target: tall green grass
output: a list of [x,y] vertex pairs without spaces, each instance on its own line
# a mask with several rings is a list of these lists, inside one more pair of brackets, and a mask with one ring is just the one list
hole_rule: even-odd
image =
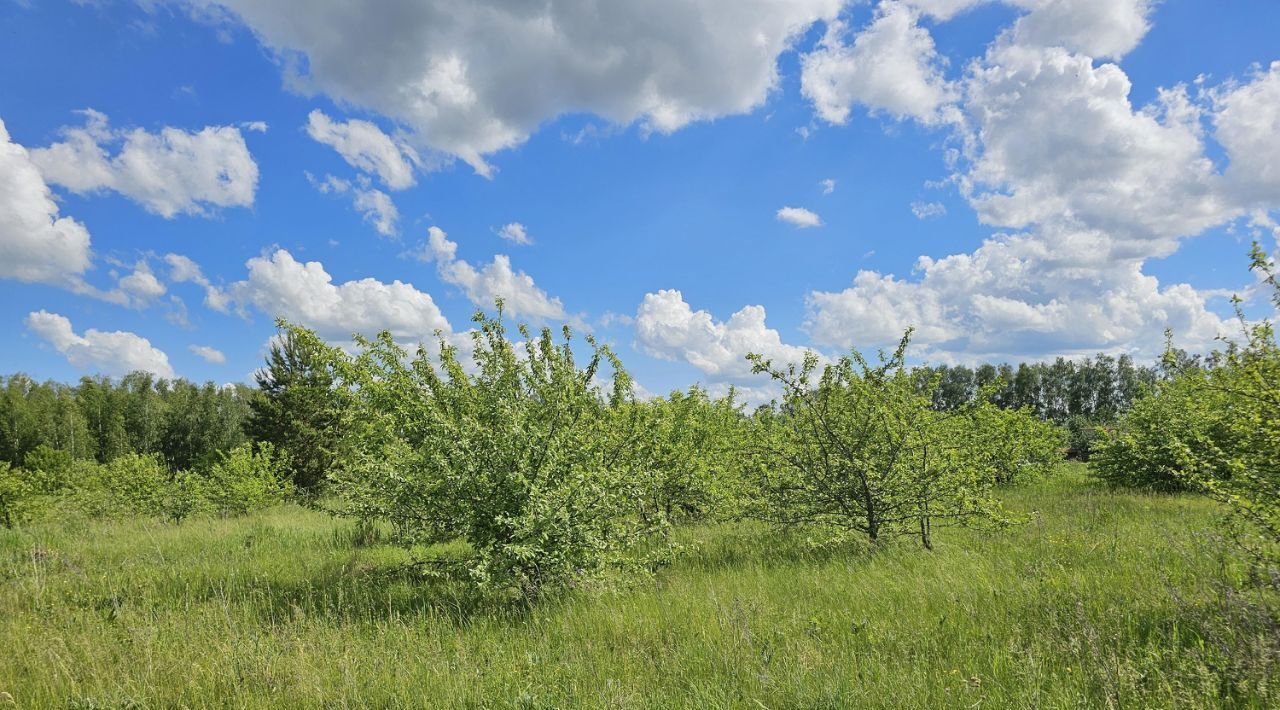
[[284,507],[236,520],[81,522],[0,532],[0,687],[21,707],[325,706],[540,707],[1192,707],[1277,705],[1280,643],[1273,600],[1248,585],[1213,530],[1216,508],[1202,498],[1113,493],[1090,484],[1079,468],[1065,467],[1058,477],[1007,492],[1007,505],[1030,521],[999,534],[954,530],[939,535],[933,553],[909,544],[813,550],[801,538],[747,523],[684,530],[687,553],[649,578],[621,578],[612,584],[575,591],[530,610],[496,609],[467,598],[460,590],[403,571],[404,553],[363,541],[353,526],[301,508]]

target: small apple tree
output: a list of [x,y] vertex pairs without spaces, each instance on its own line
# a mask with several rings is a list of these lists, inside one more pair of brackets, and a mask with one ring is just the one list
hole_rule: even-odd
[[920,387],[903,362],[912,331],[907,331],[895,351],[873,366],[856,350],[818,371],[818,358],[810,353],[799,366],[777,367],[759,355],[749,355],[755,371],[767,374],[783,388],[778,415],[760,418],[757,448],[767,517],[784,524],[821,526],[865,535],[873,544],[889,536],[916,535],[927,549],[932,547],[932,527],[943,523],[1005,523],[992,491],[996,481],[991,457],[982,455],[983,439],[972,406],[942,413],[931,408],[933,383]]

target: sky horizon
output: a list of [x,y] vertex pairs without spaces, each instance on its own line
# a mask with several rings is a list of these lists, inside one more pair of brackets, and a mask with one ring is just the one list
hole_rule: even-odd
[[1192,0],[661,0],[654,2],[396,0],[377,4],[317,0],[302,10],[282,0],[0,0],[0,316],[8,330],[0,371],[62,381],[139,369],[201,381],[246,382],[261,363],[277,315],[314,329],[333,343],[387,329],[406,345],[437,332],[465,341],[471,313],[503,297],[511,322],[573,326],[611,344],[644,391],[658,393],[700,382],[715,392],[735,384],[752,400],[770,394],[744,357],[755,351],[779,361],[889,347],[914,326],[913,357],[935,363],[1013,362],[1126,353],[1145,363],[1158,357],[1168,327],[1177,345],[1203,353],[1236,331],[1230,297],[1239,293],[1249,318],[1275,317],[1247,266],[1250,241],[1276,250],[1280,211],[1280,2],[1250,0],[1212,6]]

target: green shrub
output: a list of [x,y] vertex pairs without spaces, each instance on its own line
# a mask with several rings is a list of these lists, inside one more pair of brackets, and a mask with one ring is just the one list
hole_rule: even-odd
[[1039,418],[1031,409],[1004,409],[988,402],[973,407],[967,414],[969,430],[973,440],[967,447],[975,458],[974,464],[987,467],[996,483],[1007,484],[1020,482],[1047,474],[1063,461],[1064,437],[1061,428]]
[[68,495],[70,504],[91,517],[109,517],[129,515],[164,515],[170,490],[170,473],[158,455],[125,454],[105,464],[95,464],[91,462],[78,462]]
[[23,522],[31,516],[35,493],[26,473],[23,469],[12,468],[8,462],[0,462],[0,526],[10,528]]
[[[935,525],[961,523],[1002,523],[999,504],[992,494],[998,470],[1021,466],[1017,456],[993,456],[986,449],[992,436],[982,427],[1001,426],[1006,419],[1020,421],[1021,414],[1002,415],[993,408],[961,407],[953,411],[938,411],[932,406],[936,375],[924,386],[904,366],[909,330],[894,353],[873,367],[855,350],[817,373],[818,357],[809,353],[802,366],[779,369],[758,355],[749,356],[756,372],[766,373],[783,386],[782,408],[778,415],[760,419],[756,449],[765,498],[764,516],[781,523],[832,528],[840,534],[863,534],[873,543],[888,536],[917,535],[924,547],[931,547],[931,530]],[[1001,431],[1016,449],[1019,445],[1017,431]]]
[[25,455],[23,459],[23,468],[34,493],[47,495],[57,493],[69,486],[75,460],[70,452],[52,447],[46,444],[40,444]]
[[1136,402],[1112,429],[1104,431],[1094,447],[1091,469],[1097,477],[1114,486],[1165,491],[1202,489],[1207,480],[1230,478],[1234,469],[1239,440],[1230,420],[1228,399],[1224,393],[1208,386],[1210,376],[1201,369],[1190,369],[1159,385],[1155,393]]
[[[1231,476],[1212,476],[1215,459],[1204,461],[1197,455],[1188,477],[1225,504],[1230,512],[1229,527],[1235,538],[1255,560],[1273,566],[1280,565],[1280,345],[1273,325],[1267,320],[1250,326],[1240,313],[1244,342],[1231,344],[1222,356],[1222,364],[1196,385],[1196,394],[1214,405],[1217,417],[1229,432],[1231,447]],[[1280,311],[1280,283],[1271,260],[1255,242],[1251,253],[1253,270],[1271,287],[1273,303]],[[1272,580],[1280,578],[1272,569]]]
[[686,522],[711,518],[733,518],[740,512],[742,495],[740,461],[747,422],[740,413],[732,392],[722,399],[711,399],[705,390],[695,386],[686,392],[674,391],[668,397],[626,404],[618,414],[619,432],[628,442],[627,479],[635,482],[640,491],[639,513],[645,521],[662,524]]
[[[520,327],[521,347],[508,340],[500,308],[498,320],[476,313],[471,370],[465,368],[455,348],[442,340],[438,364],[422,349],[412,363],[385,332],[375,341],[358,339],[362,352],[353,360],[331,350],[352,399],[349,415],[350,457],[332,484],[346,502],[345,512],[363,518],[389,520],[406,546],[464,540],[468,548],[462,568],[475,589],[529,601],[601,570],[644,531],[634,515],[638,484],[624,475],[633,441],[618,433],[624,405],[632,401],[630,381],[611,351],[587,337],[593,351],[585,368],[576,363],[567,327],[559,344],[546,328],[537,336]],[[592,380],[605,363],[614,367],[612,393],[606,400]]]
[[292,492],[292,485],[288,477],[287,461],[276,455],[270,443],[261,443],[257,449],[247,444],[240,446],[221,456],[204,477],[194,476],[184,477],[180,484],[192,491],[191,499],[202,499],[212,511],[222,515],[238,515],[280,503]]

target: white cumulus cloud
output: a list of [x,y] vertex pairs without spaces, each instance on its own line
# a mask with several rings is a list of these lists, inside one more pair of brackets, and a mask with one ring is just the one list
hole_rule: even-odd
[[845,124],[854,104],[865,106],[873,113],[882,112],[897,118],[913,118],[927,124],[934,124],[946,118],[944,108],[956,99],[954,88],[943,77],[940,59],[929,31],[917,25],[918,15],[909,5],[894,0],[886,0],[878,6],[876,18],[867,28],[853,34],[851,43],[845,42],[850,29],[841,21],[831,23],[818,48],[804,56],[802,64],[802,94],[813,103],[817,115],[829,123]]
[[[209,126],[193,132],[169,126],[153,134],[142,129],[116,130],[109,127],[107,116],[90,109],[84,111],[86,126],[62,129],[63,140],[48,147],[33,149],[30,155],[48,182],[61,186],[77,194],[87,194],[106,190],[115,191],[141,204],[149,211],[167,218],[180,214],[206,215],[215,207],[252,206],[258,182],[258,167],[250,154],[238,126]],[[108,150],[117,146],[118,150],[112,156]]]
[[639,346],[649,354],[663,359],[686,362],[707,375],[714,382],[766,384],[751,372],[751,364],[745,359],[748,353],[758,353],[780,366],[802,362],[807,349],[783,343],[778,331],[766,326],[764,307],[756,305],[746,306],[730,316],[727,321],[718,321],[706,310],[693,310],[678,290],[663,290],[644,295],[635,317],[634,330]]
[[251,305],[271,317],[280,317],[316,330],[321,336],[334,341],[346,341],[354,332],[369,336],[384,330],[389,331],[396,340],[409,342],[432,341],[437,330],[446,333],[451,331],[450,325],[429,294],[398,280],[387,283],[369,277],[336,284],[320,262],[299,262],[285,249],[277,249],[271,254],[253,258],[247,262],[248,278],[228,286],[229,293],[241,307]]
[[468,262],[457,258],[457,244],[449,240],[446,233],[435,225],[429,228],[428,242],[422,256],[435,261],[440,278],[445,282],[461,288],[471,302],[481,308],[492,308],[498,298],[503,299],[505,309],[514,316],[531,318],[537,320],[564,320],[566,313],[559,299],[551,297],[537,286],[528,274],[513,269],[508,256],[500,254],[494,256],[493,261],[478,269]]
[[780,221],[790,224],[798,228],[810,228],[822,226],[821,218],[815,213],[805,208],[801,208],[788,206],[785,206],[776,211],[776,218]]
[[49,188],[24,146],[12,141],[4,123],[0,119],[0,277],[29,282],[37,282],[72,288],[83,284],[80,276],[91,266],[90,235],[84,225],[67,216],[62,216]]
[[29,313],[25,321],[28,328],[67,358],[72,365],[80,369],[115,376],[138,370],[148,371],[159,377],[173,378],[175,374],[165,353],[151,345],[147,339],[127,331],[101,331],[90,328],[81,335],[74,332],[71,322],[61,315],[42,310]]
[[139,260],[132,271],[117,280],[117,290],[126,297],[129,303],[137,307],[145,307],[166,293],[167,289],[152,272],[147,259]]
[[402,190],[415,185],[414,168],[421,160],[413,148],[402,142],[396,142],[372,122],[354,119],[345,122],[335,121],[319,110],[313,110],[308,117],[307,132],[314,140],[334,148],[348,164],[364,172],[377,175],[383,184],[393,190]]

